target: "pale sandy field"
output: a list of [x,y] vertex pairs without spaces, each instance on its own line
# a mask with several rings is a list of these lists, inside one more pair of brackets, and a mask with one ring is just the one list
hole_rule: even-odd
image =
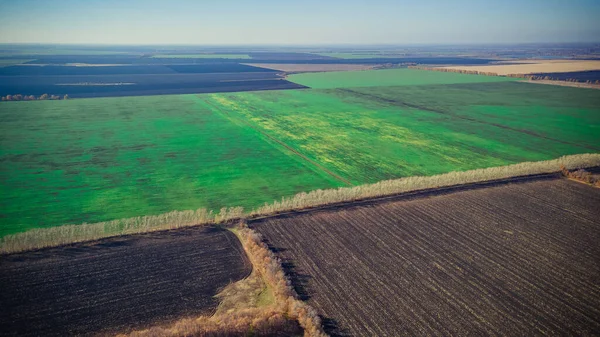
[[[600,61],[592,60],[522,60],[517,61],[508,61],[500,64],[477,66],[456,66],[442,67],[446,69],[468,70],[497,73],[499,75],[521,74],[544,73],[573,72],[595,70],[600,70]],[[513,64],[515,63],[525,63],[523,64]]]

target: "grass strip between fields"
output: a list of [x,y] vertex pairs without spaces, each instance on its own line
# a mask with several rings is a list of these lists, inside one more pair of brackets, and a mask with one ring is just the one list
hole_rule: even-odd
[[453,172],[432,176],[419,176],[396,179],[352,187],[342,187],[335,189],[317,190],[282,199],[247,212],[241,207],[222,208],[218,213],[204,209],[172,212],[160,215],[129,218],[91,224],[68,225],[32,230],[3,237],[0,241],[0,254],[5,254],[95,240],[110,237],[156,231],[175,229],[183,227],[225,223],[235,220],[274,215],[284,212],[307,209],[345,202],[349,202],[424,190],[523,176],[561,172],[561,167],[571,170],[600,166],[600,153],[564,156],[553,160],[522,163],[504,166],[458,172]]
[[[303,330],[306,337],[318,337],[327,336],[323,331],[320,318],[314,309],[307,304],[299,300],[282,268],[281,262],[263,241],[262,236],[251,229],[243,221],[237,226],[230,229],[240,241],[253,266],[253,273],[246,279],[230,284],[217,296],[221,298],[221,303],[214,315],[182,319],[168,326],[158,326],[118,336],[141,337],[198,336],[216,335],[257,336],[266,336],[276,334],[294,335],[298,334],[297,327],[293,322],[297,321]],[[264,292],[268,293],[265,300]]]

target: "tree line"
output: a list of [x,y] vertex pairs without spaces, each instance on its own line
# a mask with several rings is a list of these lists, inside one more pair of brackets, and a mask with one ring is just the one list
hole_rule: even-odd
[[531,80],[533,81],[538,80],[549,80],[556,81],[571,82],[591,84],[600,85],[600,80],[592,81],[594,80],[587,80],[586,83],[573,78],[563,79],[559,78],[555,78],[548,76],[541,76],[530,74],[516,74],[500,75],[494,72],[485,72],[473,70],[456,69],[446,68],[431,67],[415,66],[407,66],[411,69],[428,70],[433,71],[454,73],[467,74],[477,75],[496,76],[502,76],[514,78],[521,78]]
[[64,100],[69,99],[68,95],[61,96],[57,95],[52,95],[44,94],[40,96],[30,95],[25,95],[17,94],[15,95],[10,95],[2,96],[1,99],[3,101],[22,101],[45,100],[59,100],[63,99]]

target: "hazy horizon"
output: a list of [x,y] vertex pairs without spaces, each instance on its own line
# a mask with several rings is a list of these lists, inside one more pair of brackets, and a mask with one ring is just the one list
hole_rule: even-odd
[[311,0],[295,3],[285,3],[269,0],[251,3],[240,0],[223,0],[216,2],[181,0],[176,1],[140,0],[123,1],[109,0],[94,0],[84,1],[70,0],[52,1],[26,0],[16,1],[0,0],[0,43],[104,45],[145,45],[288,46],[349,45],[448,45],[550,43],[598,43],[600,34],[600,2],[591,0],[555,1],[530,0],[526,1],[510,0],[499,2],[460,0],[450,3],[439,0],[428,0],[415,3],[408,1],[374,0],[370,1],[348,0],[321,1]]

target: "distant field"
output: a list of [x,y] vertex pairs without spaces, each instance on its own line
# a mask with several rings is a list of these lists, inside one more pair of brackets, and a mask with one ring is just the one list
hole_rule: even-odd
[[454,73],[447,73],[409,69],[387,69],[383,70],[339,72],[318,73],[296,74],[288,76],[289,81],[313,88],[318,89],[363,87],[406,86],[438,84],[478,83],[497,82],[514,81],[515,79],[477,75],[470,75]]
[[154,58],[164,58],[195,59],[206,58],[223,59],[250,59],[251,57],[246,54],[158,54],[151,57]]
[[29,56],[33,55],[37,56],[70,55],[94,56],[99,55],[118,55],[131,54],[126,52],[103,50],[83,49],[72,49],[50,48],[34,48],[12,49],[5,49],[3,48],[0,52],[0,56],[18,56],[25,55]]
[[3,67],[16,65],[25,63],[33,61],[33,59],[0,59],[0,68]]
[[447,69],[470,70],[484,72],[490,72],[497,73],[498,75],[521,74],[548,73],[558,73],[577,72],[595,70],[600,70],[600,60],[596,61],[580,60],[539,60],[535,61],[529,60],[514,62],[522,62],[525,64],[516,64],[510,63],[494,65],[462,66],[443,67]]
[[175,233],[156,233],[109,239],[93,244],[85,244],[1,257],[0,263],[0,293],[3,309],[0,313],[0,336],[68,336],[111,335],[168,323],[180,318],[210,314],[218,307],[220,301],[214,297],[224,287],[249,275],[252,267],[239,241],[232,232],[223,229],[209,228],[183,229]]
[[[202,93],[209,92],[223,92],[301,88],[302,86],[284,80],[275,70],[232,63],[222,64],[156,65],[111,65],[99,66],[25,65],[0,68],[0,96],[20,94],[39,96],[43,94],[58,95],[62,96],[67,95],[72,98],[157,95]],[[125,82],[129,85],[120,85]]]
[[236,63],[230,63],[228,64],[168,65],[149,65],[105,66],[96,67],[90,66],[85,67],[77,66],[49,65],[44,66],[30,65],[18,65],[4,68],[0,68],[0,76],[42,76],[107,75],[144,74],[197,73],[258,72],[268,72],[269,70]]
[[[186,59],[188,58],[163,58],[143,57],[138,54],[122,54],[120,55],[46,55],[28,56],[37,60],[30,63],[60,65],[76,63],[87,64],[120,64],[139,65],[162,64],[215,64],[238,63],[240,59],[232,59],[222,58],[218,59],[204,58]],[[310,54],[296,53],[248,53],[252,63],[285,63],[296,64],[300,63],[317,64],[356,64],[358,59],[346,59],[334,58]],[[401,63],[411,63],[439,65],[458,64],[487,64],[495,60],[480,58],[452,57],[448,56],[440,57],[418,57],[412,56],[401,58],[368,58],[360,60],[360,64]],[[245,61],[250,62],[247,58]]]
[[[72,98],[96,97],[133,96],[177,94],[187,94],[209,92],[225,92],[303,88],[300,85],[286,81],[274,71],[269,72],[266,68],[264,72],[205,73],[134,74],[116,75],[74,75],[52,76],[0,76],[0,95],[16,94],[35,95],[50,94],[63,95],[67,94]],[[129,85],[119,85],[125,82]]]
[[335,187],[343,184],[299,157],[290,150],[280,146],[260,133],[208,104],[199,96],[159,96],[0,103],[0,211],[0,236],[33,228],[72,223],[91,222],[204,207],[217,210],[225,206],[255,207],[283,196],[314,189]]
[[389,202],[332,209],[258,221],[249,225],[263,235],[282,260],[298,293],[323,316],[327,332],[335,336],[474,336],[595,335],[600,329],[600,295],[598,289],[600,247],[597,243],[600,238],[600,189],[564,179],[556,179],[513,184]]
[[346,71],[369,70],[377,65],[348,64],[270,64],[266,63],[264,64],[258,63],[250,64],[250,63],[246,65],[287,72],[318,72],[341,71]]
[[396,54],[374,53],[318,53],[314,55],[318,55],[325,56],[329,57],[345,59],[357,59],[378,58],[395,58],[404,57],[404,54]]

